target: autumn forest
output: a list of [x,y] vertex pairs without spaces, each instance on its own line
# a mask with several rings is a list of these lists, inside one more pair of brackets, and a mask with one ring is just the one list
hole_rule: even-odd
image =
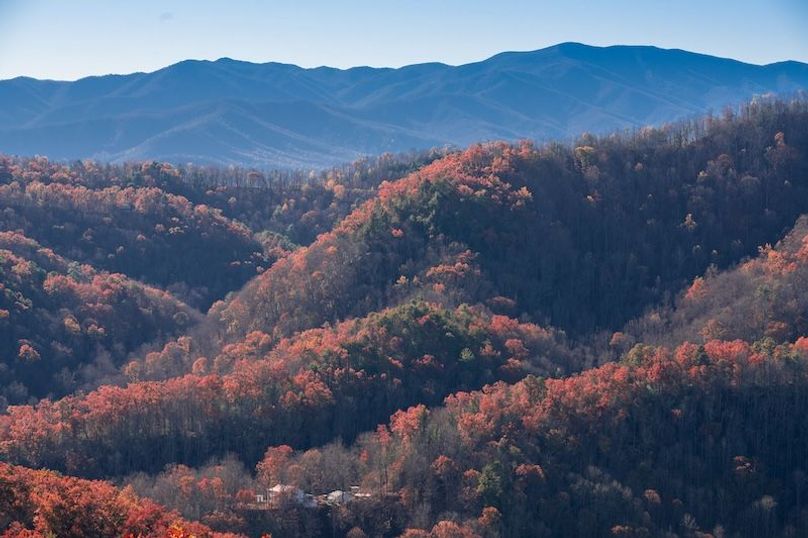
[[808,535],[808,137],[808,100],[757,98],[735,109],[669,124],[553,143],[500,142],[379,156],[312,173],[143,161],[112,164],[99,161],[0,156],[0,537],[320,537],[495,538],[575,536],[713,538]]

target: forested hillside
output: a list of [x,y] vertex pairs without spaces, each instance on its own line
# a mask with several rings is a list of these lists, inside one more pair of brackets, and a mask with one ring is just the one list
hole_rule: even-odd
[[3,537],[25,537],[36,538],[48,536],[57,536],[66,538],[107,537],[229,538],[238,538],[231,534],[216,533],[198,523],[191,523],[184,520],[175,512],[168,511],[148,500],[138,498],[130,489],[118,490],[108,483],[66,477],[47,471],[36,471],[0,463],[0,528],[4,529]]
[[0,365],[0,408],[47,395],[62,396],[108,376],[115,376],[129,354],[145,344],[151,344],[182,333],[202,316],[166,292],[134,281],[122,275],[96,271],[91,266],[67,260],[17,232],[0,232],[0,322],[2,326],[1,352],[5,360]]
[[0,390],[8,407],[0,416],[0,495],[0,534],[82,536],[91,510],[110,514],[96,536],[204,536],[214,532],[283,536],[515,537],[520,536],[800,536],[808,532],[805,404],[808,390],[808,103],[759,100],[732,113],[619,135],[581,137],[573,144],[489,143],[458,151],[380,157],[313,175],[147,164],[104,165],[6,157],[0,165],[0,193],[6,208],[0,216]]
[[395,178],[439,157],[439,151],[399,156],[386,155],[374,160],[364,160],[314,176],[290,172],[264,173],[247,170],[223,170],[191,167],[178,168],[162,163],[110,166],[87,161],[68,164],[51,162],[41,157],[30,159],[0,158],[0,200],[5,208],[0,215],[1,229],[19,231],[68,258],[163,287],[197,307],[207,308],[212,302],[237,289],[297,245],[309,243],[352,210],[355,204],[369,198],[382,179]]
[[806,208],[808,135],[804,128],[808,110],[799,105],[749,106],[738,116],[639,132],[632,136],[584,137],[575,147],[492,144],[472,147],[430,164],[402,180],[382,185],[377,195],[309,247],[293,254],[250,283],[240,295],[216,312],[228,332],[237,336],[258,328],[282,336],[297,330],[376,309],[394,296],[394,289],[423,278],[431,267],[469,248],[486,285],[458,286],[468,301],[481,301],[500,295],[516,301],[515,310],[577,334],[619,326],[677,290],[712,265],[722,269],[755,252],[760,245],[778,240]]
[[[241,529],[268,528],[279,534],[344,533],[360,527],[369,535],[404,533],[408,536],[466,536],[581,535],[654,536],[747,535],[798,535],[805,529],[804,492],[804,408],[807,392],[808,343],[799,325],[804,315],[782,318],[778,299],[755,312],[755,326],[780,328],[778,334],[748,332],[734,340],[704,334],[704,344],[685,342],[670,348],[639,343],[619,352],[617,361],[560,380],[529,376],[516,384],[496,383],[480,391],[458,393],[446,399],[443,409],[417,405],[391,415],[390,422],[347,447],[340,442],[299,452],[286,445],[269,448],[251,477],[242,464],[230,459],[192,470],[179,465],[152,479],[139,474],[128,480],[140,491],[187,511],[228,507]],[[799,294],[805,287],[790,287],[808,274],[808,232],[801,221],[785,242],[735,269],[703,280],[766,278],[767,287]],[[278,483],[294,485],[316,494],[361,485],[371,496],[330,511],[331,520],[315,519],[313,510],[289,502],[260,517],[244,517],[239,500]],[[758,286],[740,289],[711,288],[700,296],[701,304],[760,301]],[[230,488],[208,493],[203,484],[229,478]],[[616,333],[611,346],[624,346],[626,333]],[[682,292],[682,305],[694,300],[692,289]],[[180,483],[194,484],[187,493],[179,488]]]
[[[450,311],[431,305],[414,303],[345,323],[328,330],[316,329],[304,332],[269,351],[266,335],[252,333],[245,342],[226,347],[219,356],[194,360],[193,373],[160,382],[132,382],[126,388],[104,387],[88,394],[27,407],[12,407],[6,417],[0,417],[4,455],[13,461],[93,476],[116,476],[132,470],[158,470],[170,462],[201,464],[212,456],[233,452],[254,465],[268,444],[285,443],[301,447],[315,446],[336,438],[351,440],[359,433],[373,428],[396,410],[421,402],[437,404],[454,391],[474,389],[499,379],[514,381],[533,371],[547,376],[569,370],[564,351],[549,331],[502,316],[489,317],[464,307]],[[160,368],[160,364],[147,363],[146,367]],[[130,367],[128,373],[136,377],[138,372]]]

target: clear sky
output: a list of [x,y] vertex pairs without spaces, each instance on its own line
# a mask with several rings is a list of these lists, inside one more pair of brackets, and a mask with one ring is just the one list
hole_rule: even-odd
[[679,48],[757,63],[794,59],[808,62],[808,0],[310,0],[0,0],[0,80],[20,75],[59,79],[74,79],[85,75],[154,70],[184,59],[216,59],[224,56],[256,62],[277,61],[307,66],[396,66],[432,60],[456,64],[479,60],[504,50],[533,50],[567,40],[596,45],[627,44],[650,44],[668,48]]

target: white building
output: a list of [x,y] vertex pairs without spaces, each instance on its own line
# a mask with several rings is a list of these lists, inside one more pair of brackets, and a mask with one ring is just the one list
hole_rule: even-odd
[[267,490],[267,496],[260,494],[256,495],[256,502],[261,503],[266,503],[275,505],[284,500],[290,501],[305,507],[316,507],[317,503],[313,496],[294,486],[282,484],[278,484]]

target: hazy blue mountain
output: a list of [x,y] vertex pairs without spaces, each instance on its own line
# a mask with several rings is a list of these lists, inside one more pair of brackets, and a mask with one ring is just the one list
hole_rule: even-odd
[[563,138],[585,131],[595,132],[660,123],[721,108],[763,93],[789,93],[808,88],[808,64],[785,62],[761,66],[683,51],[641,46],[590,47],[572,42],[532,52],[506,52],[477,63],[455,66],[433,63],[396,68],[308,69],[277,63],[256,64],[224,58],[216,61],[184,61],[152,73],[91,77],[72,82],[43,81],[27,78],[0,81],[0,152],[14,154],[44,154],[57,159],[90,157],[105,160],[162,159],[171,161],[285,167],[321,167],[369,154],[450,144],[461,145],[488,139]]

